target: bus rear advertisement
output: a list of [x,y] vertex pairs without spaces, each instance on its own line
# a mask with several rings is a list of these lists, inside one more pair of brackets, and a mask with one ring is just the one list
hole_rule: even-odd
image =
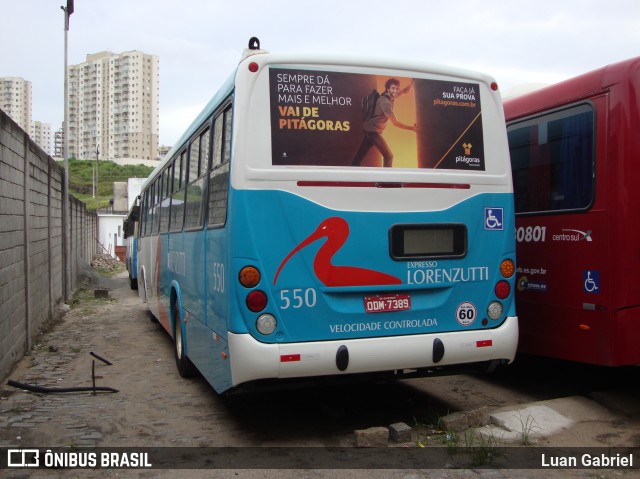
[[460,370],[471,366],[485,370],[513,361],[519,336],[515,309],[515,223],[509,155],[500,94],[493,79],[483,74],[425,64],[324,56],[270,54],[255,46],[246,51],[236,70],[143,186],[138,257],[139,292],[154,315],[175,340],[176,365],[183,376],[199,371],[218,392],[271,380],[379,373],[398,378]]
[[504,102],[511,156],[515,194],[517,251],[518,259],[516,296],[521,329],[519,351],[532,354],[607,366],[640,364],[640,285],[635,279],[640,268],[637,239],[640,234],[640,214],[635,201],[640,164],[637,160],[637,141],[640,130],[640,58],[634,58],[595,70],[565,81]]

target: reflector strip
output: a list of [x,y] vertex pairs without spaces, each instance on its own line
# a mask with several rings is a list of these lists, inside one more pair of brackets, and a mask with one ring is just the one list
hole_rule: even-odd
[[480,340],[476,342],[476,347],[480,348],[481,347],[491,347],[492,345],[492,340]]
[[280,360],[282,362],[295,362],[300,361],[302,355],[298,354],[290,354],[288,355],[281,355]]
[[438,183],[413,183],[391,182],[366,182],[344,181],[298,181],[297,185],[301,187],[358,187],[381,188],[417,188],[466,189],[470,189],[470,184]]

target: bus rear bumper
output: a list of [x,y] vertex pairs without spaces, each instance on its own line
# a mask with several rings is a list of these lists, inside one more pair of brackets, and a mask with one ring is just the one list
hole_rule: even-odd
[[304,377],[368,373],[387,371],[461,365],[499,360],[510,362],[514,359],[518,341],[518,317],[508,317],[502,325],[494,329],[402,336],[278,344],[268,344],[257,341],[251,335],[228,333],[229,354],[233,387],[249,381],[273,378],[300,378]]

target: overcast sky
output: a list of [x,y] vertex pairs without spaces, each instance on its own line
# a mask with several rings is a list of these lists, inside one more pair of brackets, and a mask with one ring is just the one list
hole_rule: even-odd
[[[116,53],[135,50],[158,56],[160,61],[160,144],[172,145],[232,71],[251,36],[259,36],[262,48],[275,52],[316,52],[416,59],[482,71],[494,75],[503,92],[525,83],[553,83],[614,62],[640,55],[640,0],[404,0],[387,2],[352,0],[179,0],[76,0],[69,35],[69,65],[86,61],[86,55],[106,50]],[[16,76],[32,82],[32,119],[51,124],[56,131],[63,119],[64,39],[64,14],[60,7],[67,0],[0,0],[0,76]]]

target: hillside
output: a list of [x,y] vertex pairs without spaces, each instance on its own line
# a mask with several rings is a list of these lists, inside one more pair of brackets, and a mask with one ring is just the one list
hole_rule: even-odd
[[[113,195],[113,182],[126,182],[130,178],[147,178],[154,168],[141,165],[118,165],[111,161],[98,161],[98,199],[94,198],[94,178],[96,166],[96,161],[70,159],[68,162],[69,166],[69,189],[71,194],[86,204],[89,211],[96,211],[96,204],[100,209],[109,207],[109,202]],[[59,164],[63,166],[62,160]]]

